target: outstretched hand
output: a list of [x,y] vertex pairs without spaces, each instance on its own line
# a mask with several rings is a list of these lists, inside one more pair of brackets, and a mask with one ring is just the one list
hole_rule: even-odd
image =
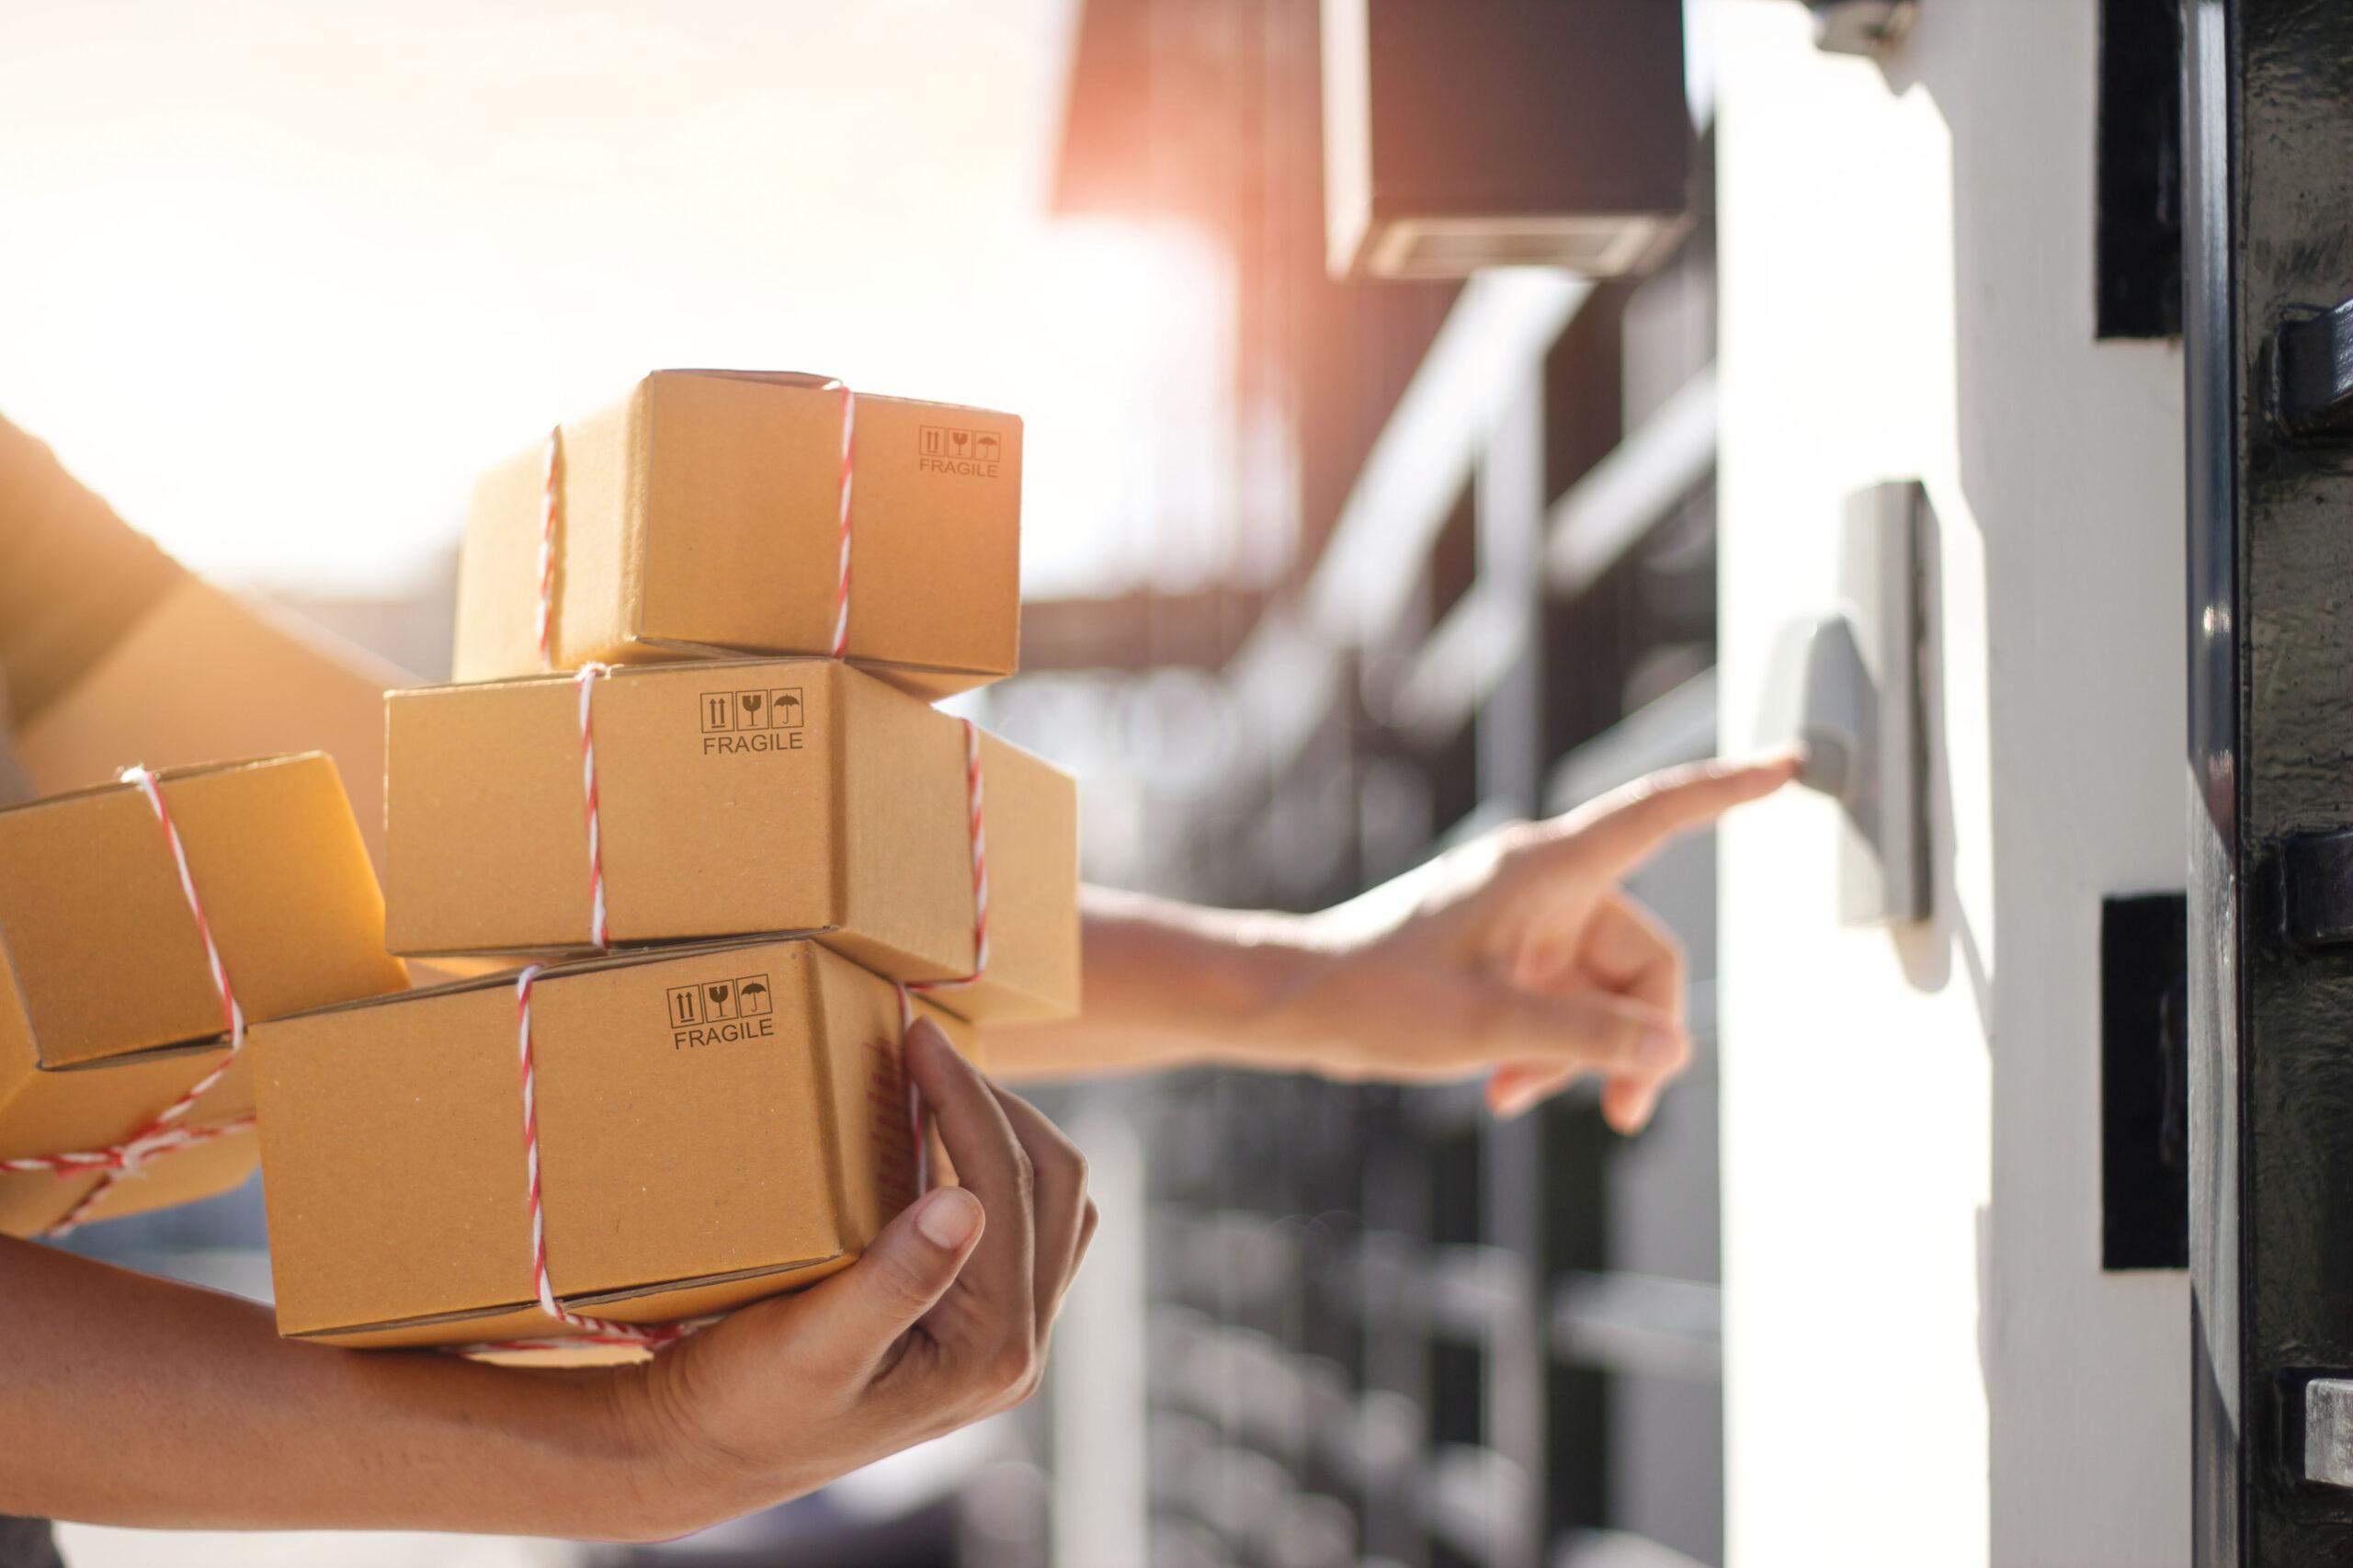
[[1584,1074],[1602,1079],[1601,1108],[1610,1126],[1629,1134],[1647,1123],[1662,1089],[1689,1061],[1684,953],[1674,937],[1619,884],[1677,835],[1708,825],[1731,808],[1770,793],[1796,776],[1794,756],[1752,763],[1710,762],[1664,770],[1552,820],[1500,827],[1347,903],[1306,919],[1308,940],[1326,960],[1304,966],[1267,1017],[1286,1053],[1331,1076],[1400,1081],[1446,1080],[1484,1071],[1488,1104],[1498,1115],[1517,1115]]

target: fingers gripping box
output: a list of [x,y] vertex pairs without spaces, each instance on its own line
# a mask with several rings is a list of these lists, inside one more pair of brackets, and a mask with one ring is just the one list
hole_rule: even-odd
[[988,955],[978,983],[936,994],[941,1006],[973,1020],[1040,1018],[1075,1011],[1079,986],[1075,790],[1069,776],[839,662],[799,659],[621,667],[602,677],[559,676],[395,692],[388,699],[388,902],[391,946],[402,954],[577,953],[611,946],[807,932],[881,975],[922,984],[968,977],[979,955],[970,748],[978,744]]
[[[901,1062],[899,998],[895,987],[806,939],[668,949],[547,968],[531,982],[529,1019],[547,1267],[552,1292],[567,1310],[627,1324],[661,1324],[713,1312],[812,1282],[848,1265],[915,1192],[912,1107]],[[256,1030],[254,1047],[278,1327],[287,1335],[360,1346],[471,1346],[582,1332],[537,1307],[516,984],[500,976],[302,1015]],[[971,1028],[918,1002],[967,1051]]]
[[[461,562],[455,676],[460,682],[501,678],[593,662],[642,663],[731,653],[825,655],[835,653],[845,570],[848,585],[846,657],[934,699],[1013,673],[1018,646],[1021,421],[1006,413],[859,393],[820,377],[788,373],[677,369],[648,375],[620,404],[575,422],[483,477],[473,495]],[[846,415],[850,441],[847,568],[842,519]],[[538,631],[542,601],[551,609],[544,653]]]

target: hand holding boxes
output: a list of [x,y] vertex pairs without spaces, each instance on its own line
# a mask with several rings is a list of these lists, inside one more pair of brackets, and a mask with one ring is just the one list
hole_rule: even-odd
[[354,1345],[430,1345],[573,1360],[667,1343],[707,1315],[844,1268],[916,1191],[915,1112],[898,1061],[902,1029],[922,1013],[970,1051],[972,1021],[1051,1017],[1076,1011],[1079,982],[1075,797],[1069,777],[924,702],[1011,673],[1017,645],[1019,422],[1001,414],[859,396],[815,377],[670,370],[483,481],[469,526],[460,587],[458,670],[462,682],[388,698],[387,890],[392,949],[419,957],[516,953],[572,961],[279,1019],[255,1038],[280,1332]]

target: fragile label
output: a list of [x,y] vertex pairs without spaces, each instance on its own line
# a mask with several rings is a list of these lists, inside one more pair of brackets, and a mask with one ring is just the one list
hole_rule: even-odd
[[996,433],[974,428],[926,425],[918,427],[918,471],[982,478],[996,478],[1002,455],[1002,439]]
[[772,983],[766,972],[671,988],[666,993],[667,1017],[676,1051],[773,1036]]
[[700,748],[705,756],[743,755],[805,749],[805,713],[801,687],[763,688],[709,690],[700,695]]

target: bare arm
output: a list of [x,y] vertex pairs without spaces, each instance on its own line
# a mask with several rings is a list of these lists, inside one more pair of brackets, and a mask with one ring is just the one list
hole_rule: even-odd
[[1582,1074],[1604,1079],[1604,1112],[1624,1131],[1646,1121],[1661,1089],[1687,1062],[1682,954],[1673,938],[1617,884],[1668,841],[1788,782],[1796,762],[1785,756],[1749,763],[1712,763],[1667,770],[1558,818],[1496,830],[1343,905],[1308,915],[1216,911],[1089,889],[1085,907],[1084,1014],[1066,1022],[988,1028],[983,1034],[992,1068],[1011,1076],[1091,1074],[1201,1063],[1316,1072],[1336,1078],[1427,1081],[1485,1075],[1491,1105],[1503,1115],[1518,1112]]
[[0,1510],[137,1526],[424,1528],[625,1537],[638,1532],[630,1450],[608,1377],[508,1371],[428,1353],[365,1353],[280,1341],[266,1308],[202,1290],[142,1276],[29,1243],[0,1238],[0,1302],[9,1331],[0,1336]]
[[[1006,1407],[1033,1390],[1052,1319],[1095,1225],[1077,1153],[1032,1110],[987,1084],[927,1025],[907,1039],[907,1069],[937,1119],[963,1186],[930,1192],[896,1219],[851,1267],[799,1294],[754,1303],[641,1367],[552,1373],[494,1369],[428,1352],[355,1352],[279,1340],[263,1308],[0,1237],[0,1512],[153,1527],[392,1527],[629,1539],[662,1539],[800,1494],[865,1463]],[[60,590],[106,548],[160,562],[37,447],[0,425],[0,608],[42,612],[1,617],[0,665],[17,672],[26,768],[44,790],[97,782],[132,760],[162,766],[318,747],[336,756],[364,832],[380,853],[383,687],[399,677],[359,653],[162,565],[160,597],[119,605],[129,624],[92,621]]]
[[1278,999],[1298,987],[1330,956],[1328,941],[1309,918],[1283,914],[1212,909],[1136,893],[1089,886],[1083,890],[1083,1014],[1051,1023],[984,1026],[983,1038],[991,1071],[1010,1077],[1097,1075],[1211,1064],[1301,1070],[1312,1064],[1304,1053],[1290,1050],[1266,1028]]
[[643,1365],[540,1372],[485,1366],[431,1352],[349,1351],[278,1339],[265,1308],[4,1237],[0,1252],[0,1511],[131,1526],[192,1528],[404,1528],[628,1540],[665,1539],[798,1495],[863,1464],[1017,1403],[1034,1389],[1055,1313],[1095,1227],[1079,1155],[1036,1111],[989,1085],[926,1023],[909,1035],[907,1062],[964,1185],[932,1191],[897,1218],[851,1267],[801,1293],[754,1303]]
[[351,799],[357,821],[381,871],[385,731],[382,691],[412,680],[404,673],[295,618],[190,577],[172,587],[55,701],[26,718],[18,742],[24,765],[40,790],[49,792],[104,782],[131,762],[159,767],[318,749],[334,756]]

